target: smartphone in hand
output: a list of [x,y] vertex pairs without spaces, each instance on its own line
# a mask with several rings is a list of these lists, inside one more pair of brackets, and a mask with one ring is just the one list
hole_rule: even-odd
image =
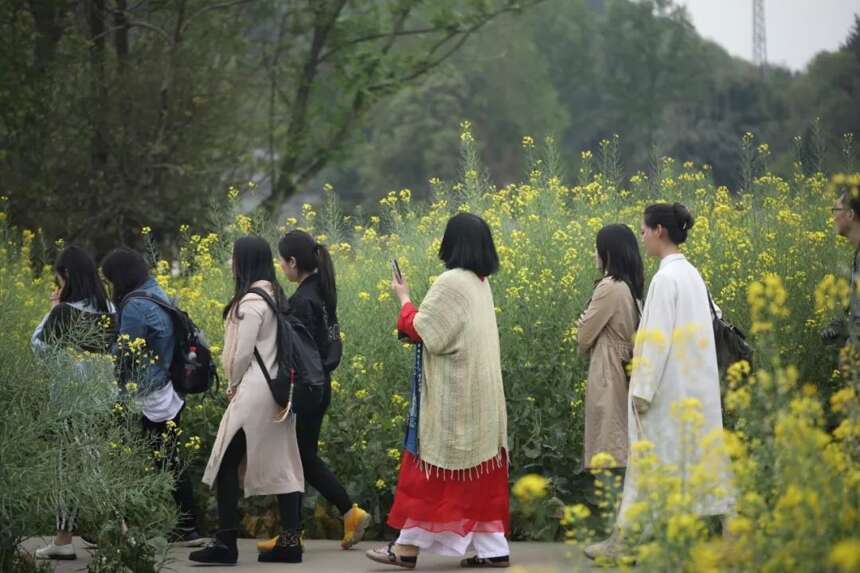
[[401,272],[398,263],[396,259],[391,259],[391,267],[398,283],[403,283],[402,273]]

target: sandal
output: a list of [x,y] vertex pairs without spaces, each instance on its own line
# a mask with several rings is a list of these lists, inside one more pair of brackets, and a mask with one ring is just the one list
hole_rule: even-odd
[[510,557],[508,556],[485,558],[474,556],[461,561],[460,566],[463,568],[506,568],[510,566]]
[[366,556],[372,561],[385,564],[398,566],[407,569],[414,569],[417,564],[417,556],[398,556],[393,550],[395,543],[393,540],[387,547],[381,547],[367,551]]

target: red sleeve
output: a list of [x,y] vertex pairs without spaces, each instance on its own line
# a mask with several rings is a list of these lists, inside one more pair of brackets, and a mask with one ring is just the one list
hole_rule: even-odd
[[397,324],[397,328],[399,333],[406,336],[411,342],[421,342],[422,340],[420,336],[414,328],[414,319],[418,312],[412,302],[408,302],[401,307],[401,309]]

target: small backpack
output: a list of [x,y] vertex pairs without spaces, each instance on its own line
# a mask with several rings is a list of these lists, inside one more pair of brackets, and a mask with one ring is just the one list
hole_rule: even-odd
[[176,392],[181,395],[202,393],[208,391],[214,383],[217,390],[218,382],[217,368],[212,359],[212,355],[202,330],[194,323],[186,312],[161,298],[145,291],[133,291],[124,298],[121,305],[122,308],[129,299],[136,298],[149,300],[165,310],[171,319],[174,331],[174,351],[169,370],[171,381]]
[[277,349],[278,375],[273,379],[270,375],[256,347],[254,350],[255,358],[268,384],[274,400],[283,410],[281,420],[292,411],[298,414],[316,412],[322,403],[323,392],[327,380],[318,348],[312,336],[303,323],[288,313],[279,310],[271,296],[262,289],[252,288],[247,292],[259,295],[274,312],[277,322]]
[[708,290],[708,299],[712,317],[719,374],[724,375],[728,368],[737,361],[745,360],[752,365],[754,352],[743,331],[723,317],[718,316],[710,293]]

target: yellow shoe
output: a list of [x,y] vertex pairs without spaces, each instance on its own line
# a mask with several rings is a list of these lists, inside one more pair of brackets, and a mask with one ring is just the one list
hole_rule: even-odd
[[344,550],[349,549],[361,541],[367,528],[370,524],[372,520],[370,514],[359,507],[357,503],[344,515],[344,535],[341,546]]
[[256,544],[258,552],[265,552],[273,550],[276,545],[278,537],[277,536],[271,539],[260,541]]
[[[267,540],[259,541],[256,545],[258,552],[265,552],[272,551],[275,547],[277,543],[278,537],[276,536],[271,539]],[[304,533],[302,530],[300,538],[300,544],[303,550]]]

